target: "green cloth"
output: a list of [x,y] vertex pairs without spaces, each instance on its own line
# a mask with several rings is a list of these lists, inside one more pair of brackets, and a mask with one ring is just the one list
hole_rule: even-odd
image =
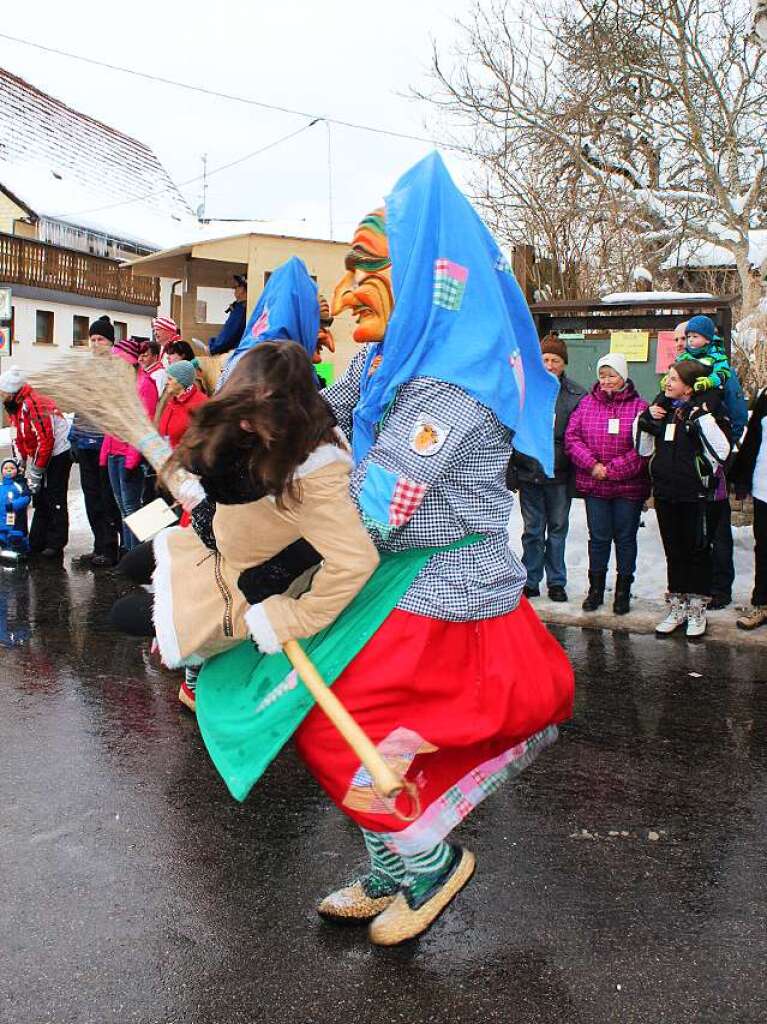
[[335,368],[333,363],[329,362],[321,362],[314,365],[314,370],[326,386],[333,384],[335,377]]
[[[196,713],[202,736],[212,760],[233,796],[242,801],[312,708],[314,700],[303,685],[284,654],[262,655],[251,641],[245,641],[232,649],[208,660],[201,671],[196,688]],[[331,686],[391,613],[428,560],[436,553],[468,545],[482,539],[476,534],[444,547],[415,549],[395,554],[381,554],[380,564],[368,582],[332,624],[301,644],[326,683]]]

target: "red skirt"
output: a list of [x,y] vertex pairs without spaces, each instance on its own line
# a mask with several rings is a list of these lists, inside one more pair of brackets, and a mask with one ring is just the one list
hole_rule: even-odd
[[[401,833],[402,851],[428,848],[446,835],[483,798],[498,787],[499,780],[521,770],[556,737],[556,724],[571,718],[574,692],[573,672],[564,652],[540,621],[525,598],[513,613],[489,619],[454,624],[394,609],[377,632],[335,682],[333,690],[394,769],[417,787],[421,814],[412,824],[396,814],[391,803],[379,798],[365,769],[319,708],[314,707],[295,735],[298,751],[334,803],[360,826],[376,832]],[[413,806],[407,794],[400,794],[394,807],[405,816]]]

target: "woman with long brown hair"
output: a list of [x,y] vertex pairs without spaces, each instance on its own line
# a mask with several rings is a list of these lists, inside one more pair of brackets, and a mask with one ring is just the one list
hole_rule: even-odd
[[[153,546],[154,596],[143,591],[119,600],[112,610],[113,623],[132,634],[156,636],[163,662],[170,668],[196,664],[250,637],[268,654],[278,650],[285,639],[311,636],[330,623],[361,588],[376,566],[378,557],[348,494],[350,458],[336,430],[333,416],[317,391],[308,357],[299,344],[264,342],[245,355],[219,394],[193,412],[189,428],[165,469],[167,473],[179,466],[198,475],[208,499],[192,511],[194,530],[171,528],[156,536]],[[311,590],[296,599],[282,593],[295,578],[322,558],[324,563],[313,578]],[[134,578],[147,575],[145,565]]]

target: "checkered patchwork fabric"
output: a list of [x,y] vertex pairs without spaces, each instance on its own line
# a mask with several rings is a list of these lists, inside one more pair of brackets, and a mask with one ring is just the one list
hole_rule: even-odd
[[[516,608],[526,579],[526,571],[509,546],[508,525],[513,498],[505,485],[505,473],[511,452],[510,434],[493,413],[455,385],[428,378],[416,378],[400,388],[371,451],[353,473],[349,490],[364,517],[359,497],[371,460],[398,477],[418,480],[427,490],[414,513],[399,527],[365,521],[377,548],[385,552],[432,546],[444,546],[473,533],[483,534],[486,539],[469,547],[442,553],[431,558],[398,604],[399,609],[449,621],[468,621],[502,615]],[[352,361],[345,375],[323,393],[345,434],[351,439],[353,409],[358,401],[366,354],[364,348]],[[428,414],[451,429],[446,443],[438,452],[426,458],[413,452],[409,443],[413,425],[420,414]]]
[[426,494],[427,487],[405,478],[400,478],[397,483],[391,501],[389,515],[389,526],[396,527],[405,525],[415,513],[421,504]]
[[512,273],[512,268],[507,258],[500,252],[495,262],[495,269],[503,273]]
[[434,280],[433,305],[452,311],[458,311],[461,306],[468,276],[468,268],[462,266],[446,259],[437,259],[434,266]]
[[[525,570],[508,545],[508,527],[512,498],[505,485],[505,472],[511,452],[510,434],[493,413],[457,386],[429,378],[417,378],[400,388],[372,449],[352,474],[351,493],[364,518],[365,510],[361,495],[371,463],[399,479],[416,480],[426,490],[416,509],[401,526],[385,526],[367,521],[367,526],[376,545],[381,551],[400,551],[414,548],[446,545],[474,533],[485,536],[477,544],[433,556],[397,605],[400,609],[448,621],[467,621],[502,615],[516,608],[526,577]],[[411,449],[411,430],[420,415],[431,416],[447,428],[446,443],[435,453],[425,457]]]
[[494,793],[506,782],[516,779],[536,758],[545,749],[556,741],[558,734],[557,726],[549,726],[515,747],[476,767],[427,807],[419,817],[400,832],[377,833],[387,848],[401,856],[408,856],[430,849],[443,840],[486,798]]

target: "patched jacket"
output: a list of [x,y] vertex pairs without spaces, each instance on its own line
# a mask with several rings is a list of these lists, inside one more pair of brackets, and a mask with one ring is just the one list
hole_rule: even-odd
[[[511,434],[492,412],[455,385],[428,378],[416,378],[401,387],[382,422],[372,448],[351,475],[351,494],[377,547],[384,552],[451,544],[476,534],[482,537],[476,544],[434,555],[397,606],[404,610],[448,621],[466,621],[505,614],[515,608],[527,575],[509,546],[507,529],[512,498],[505,486],[505,471],[511,452]],[[352,412],[360,397],[360,379],[365,358],[364,350],[355,357],[345,375],[323,394],[333,410],[342,430],[352,438]]]

